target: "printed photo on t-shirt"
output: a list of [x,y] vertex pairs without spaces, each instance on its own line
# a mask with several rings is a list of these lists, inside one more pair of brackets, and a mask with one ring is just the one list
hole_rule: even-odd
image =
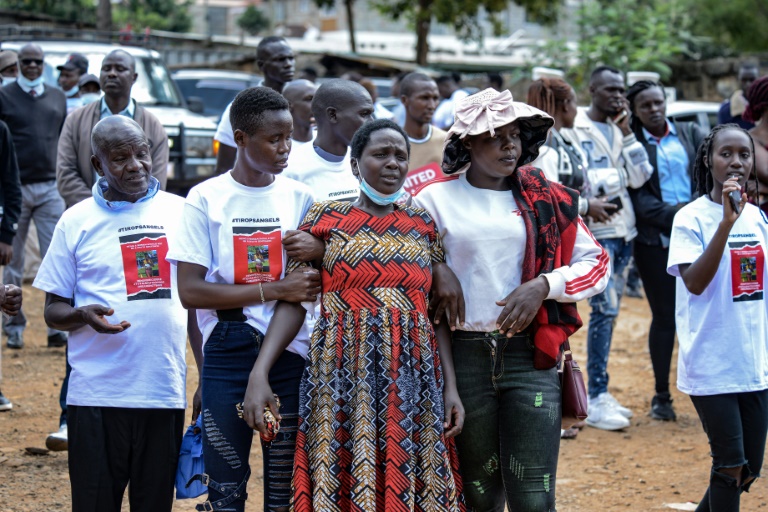
[[282,253],[282,235],[280,226],[238,226],[233,228],[235,284],[247,284],[279,280],[283,269]]
[[764,253],[760,243],[756,241],[745,241],[743,242],[728,242],[731,256],[732,291],[734,302],[763,300]]
[[127,300],[171,299],[171,279],[170,264],[166,260],[168,249],[167,239],[164,233],[140,233],[123,236],[119,238],[121,248],[127,295]]

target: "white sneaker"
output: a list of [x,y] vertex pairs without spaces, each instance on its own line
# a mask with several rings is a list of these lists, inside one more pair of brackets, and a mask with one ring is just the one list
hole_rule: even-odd
[[624,417],[628,419],[633,418],[633,412],[629,409],[620,404],[617,399],[608,392],[603,393],[603,395],[606,395],[606,399],[609,404],[615,409]]
[[630,421],[625,417],[611,404],[607,393],[603,393],[594,399],[588,399],[588,416],[586,420],[586,424],[592,427],[604,430],[619,430],[630,426]]
[[67,426],[68,425],[64,424],[60,427],[59,431],[49,434],[45,442],[48,449],[52,451],[68,451],[68,431]]

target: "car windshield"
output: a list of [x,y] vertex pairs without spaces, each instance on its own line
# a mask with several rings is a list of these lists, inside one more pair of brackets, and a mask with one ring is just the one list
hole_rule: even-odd
[[202,100],[205,107],[203,114],[207,116],[217,117],[221,116],[227,105],[233,101],[238,92],[248,87],[249,83],[245,81],[235,80],[206,80],[186,78],[177,78],[175,80],[186,100],[188,100],[192,97],[196,97]]
[[[166,69],[160,61],[149,57],[136,57],[136,64],[138,76],[130,94],[139,104],[151,105],[181,107],[182,103]],[[70,53],[70,51],[60,53],[51,51],[47,51],[45,55],[45,68],[44,73],[45,83],[55,85],[60,72],[55,68],[63,64]],[[99,76],[102,61],[106,55],[102,53],[85,53],[89,63],[89,73]]]

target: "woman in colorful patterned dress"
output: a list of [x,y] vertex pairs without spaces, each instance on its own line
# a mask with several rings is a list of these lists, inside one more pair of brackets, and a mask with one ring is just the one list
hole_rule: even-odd
[[[464,412],[456,388],[447,322],[440,323],[436,332],[427,314],[433,264],[444,264],[443,250],[432,219],[424,210],[394,203],[402,194],[408,168],[409,142],[402,129],[387,119],[365,124],[352,139],[352,170],[361,181],[361,195],[355,203],[327,202],[314,204],[300,228],[325,241],[326,249],[322,264],[322,314],[316,323],[302,384],[300,418],[293,483],[293,508],[296,512],[323,511],[464,511],[453,438],[461,430]],[[263,412],[266,405],[279,414],[266,378],[273,362],[298,331],[306,312],[289,303],[280,304],[270,324],[246,394],[245,415],[249,424],[263,431]]]

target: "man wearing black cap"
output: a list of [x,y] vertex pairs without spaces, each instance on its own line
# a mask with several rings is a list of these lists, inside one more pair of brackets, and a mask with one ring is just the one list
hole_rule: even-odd
[[79,78],[88,72],[88,60],[83,54],[77,53],[71,53],[64,64],[56,67],[61,72],[57,81],[67,99],[67,114],[83,105],[80,97],[79,84]]
[[2,81],[2,87],[16,81],[19,72],[18,63],[18,56],[15,52],[8,50],[0,50],[0,78]]
[[78,84],[80,91],[80,97],[84,106],[99,100],[101,97],[101,89],[99,81],[99,78],[92,74],[86,74],[81,76]]

